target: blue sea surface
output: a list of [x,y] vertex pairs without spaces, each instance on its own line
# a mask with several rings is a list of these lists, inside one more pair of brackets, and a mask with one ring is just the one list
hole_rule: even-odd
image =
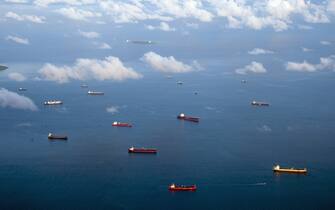
[[[81,82],[75,81],[61,85],[52,82],[28,80],[19,84],[3,80],[0,85],[14,92],[20,86],[29,90],[20,93],[32,99],[38,106],[39,110],[35,112],[10,109],[0,109],[0,199],[1,209],[273,209],[335,209],[335,173],[335,120],[334,75],[331,71],[314,74],[302,74],[283,71],[267,75],[237,75],[223,72],[212,62],[208,62],[214,69],[179,75],[168,78],[158,73],[145,74],[145,79],[120,83],[107,81],[88,81],[89,89],[79,87]],[[274,174],[271,167],[275,164],[290,167],[308,167],[308,175]],[[197,192],[169,192],[168,187],[171,183],[184,184],[197,184]],[[158,155],[128,154],[127,149],[132,146],[158,148]],[[177,120],[176,116],[182,112],[188,115],[200,117],[200,124]],[[69,135],[68,141],[50,141],[46,138],[49,132]],[[62,106],[43,106],[43,100],[58,99],[65,101]],[[270,102],[270,107],[251,107],[250,102],[254,99]],[[113,121],[129,122],[133,124],[132,128],[111,127]],[[87,96],[87,90],[104,91],[105,96]],[[110,113],[105,110],[112,106],[118,106],[118,113]],[[184,85],[176,84],[180,79]],[[245,78],[247,83],[240,83]],[[233,68],[228,65],[223,68]]]

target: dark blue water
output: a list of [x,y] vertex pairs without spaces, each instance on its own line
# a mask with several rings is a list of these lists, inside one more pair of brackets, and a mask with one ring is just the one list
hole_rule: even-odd
[[[170,79],[156,73],[145,75],[145,79],[121,83],[88,81],[91,90],[104,91],[104,96],[87,96],[86,89],[81,89],[79,81],[62,85],[46,82],[27,81],[19,84],[29,90],[23,94],[36,101],[40,110],[36,112],[0,109],[0,209],[335,209],[335,181],[335,120],[334,73],[300,74],[285,72],[262,76],[239,76],[218,71],[202,71],[185,75],[177,75]],[[311,172],[307,175],[276,175],[272,173],[272,166],[277,163],[284,166],[307,167]],[[173,182],[183,184],[197,184],[198,192],[171,193],[166,188]],[[157,155],[129,155],[126,149],[132,146],[156,147],[159,151]],[[200,117],[200,124],[178,121],[175,116],[181,112]],[[69,135],[69,141],[47,141],[48,131]],[[41,102],[51,98],[64,100],[64,105],[56,107],[44,107]],[[271,103],[271,107],[250,107],[250,101],[254,99],[264,100]],[[115,128],[110,125],[114,121],[132,122],[133,128]],[[2,81],[1,86],[14,91],[18,88],[18,83]],[[106,107],[119,106],[119,112],[115,114],[106,112]],[[179,80],[185,81],[181,87],[175,83]],[[240,79],[248,79],[247,84],[241,84]]]

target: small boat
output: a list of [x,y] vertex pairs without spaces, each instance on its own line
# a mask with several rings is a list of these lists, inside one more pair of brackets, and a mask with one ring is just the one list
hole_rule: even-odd
[[84,84],[80,85],[81,88],[88,88],[88,85]]
[[177,83],[178,85],[182,85],[184,83],[182,81],[178,81]]
[[248,82],[245,80],[241,80],[241,84],[242,83],[244,84]]
[[18,91],[27,91],[27,89],[25,88],[18,88]]
[[171,184],[168,189],[171,191],[196,191],[197,189],[196,185],[181,185]]
[[88,91],[88,95],[104,95],[104,92],[92,91]]
[[131,127],[133,126],[129,123],[124,123],[115,121],[115,122],[112,123],[112,126],[119,127]]
[[266,102],[257,101],[253,100],[251,103],[251,105],[256,106],[269,106],[270,104]]
[[66,140],[69,138],[66,136],[55,135],[51,133],[48,134],[48,139],[51,140],[56,140],[57,139],[62,140]]
[[189,121],[196,122],[198,123],[200,119],[201,118],[195,117],[186,116],[184,115],[186,114],[182,113],[178,115],[177,118],[177,119]]
[[63,102],[59,100],[47,100],[49,101],[45,101],[44,104],[45,105],[59,105],[63,104]]
[[273,171],[276,172],[291,173],[296,173],[305,174],[307,173],[307,169],[305,168],[301,169],[291,168],[281,168],[280,165],[276,165],[273,167]]
[[128,150],[129,153],[140,153],[151,154],[155,154],[157,153],[157,149],[153,148],[140,148],[130,147]]

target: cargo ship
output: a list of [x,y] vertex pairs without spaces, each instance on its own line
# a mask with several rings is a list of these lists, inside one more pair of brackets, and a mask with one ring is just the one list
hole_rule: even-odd
[[153,148],[140,148],[130,147],[128,150],[129,153],[140,153],[151,154],[155,154],[157,153],[157,149]]
[[27,91],[27,89],[25,88],[18,88],[18,91]]
[[86,94],[91,95],[104,95],[104,92],[94,91],[88,91],[88,93]]
[[181,185],[171,184],[168,189],[171,191],[196,191],[197,189],[196,185]]
[[48,139],[51,140],[58,140],[56,139],[62,140],[66,140],[69,138],[67,136],[55,135],[51,133],[48,134]]
[[115,121],[115,122],[112,123],[112,126],[119,127],[131,127],[133,126],[129,123],[124,123]]
[[189,121],[198,123],[200,119],[201,118],[195,117],[186,116],[184,115],[186,114],[182,113],[178,115],[177,118],[177,119]]
[[251,103],[251,105],[256,106],[269,106],[270,104],[266,102],[257,101],[253,100]]
[[307,169],[305,168],[301,169],[291,168],[281,168],[280,165],[276,165],[273,167],[273,171],[276,172],[291,173],[305,174],[307,173]]
[[44,104],[45,105],[59,105],[63,104],[63,102],[59,100],[47,100],[49,101],[45,101]]

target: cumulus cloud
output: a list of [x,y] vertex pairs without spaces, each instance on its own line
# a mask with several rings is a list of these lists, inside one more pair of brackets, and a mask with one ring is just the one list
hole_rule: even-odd
[[31,99],[27,97],[23,96],[20,95],[14,92],[8,91],[7,89],[1,88],[0,89],[0,107],[5,108],[10,107],[10,108],[26,110],[37,111],[37,107]]
[[59,4],[76,5],[78,6],[83,5],[92,4],[96,3],[96,0],[35,0],[34,3],[35,5],[43,7],[46,7],[51,4]]
[[265,67],[264,67],[262,63],[256,62],[254,61],[252,62],[248,65],[244,66],[246,67],[236,69],[235,72],[238,74],[257,73],[255,74],[266,73],[267,71]]
[[106,110],[108,113],[115,114],[119,112],[119,107],[117,106],[109,106],[111,107],[107,107]]
[[7,12],[5,16],[7,18],[13,19],[19,21],[27,21],[35,23],[45,23],[45,17],[41,16],[29,15],[20,15],[16,13],[12,12]]
[[261,132],[267,132],[265,133],[269,132],[272,132],[271,126],[270,128],[268,125],[264,125],[258,128],[257,129]]
[[20,44],[29,45],[29,41],[28,39],[16,36],[12,36],[10,35],[6,37],[6,40],[14,42]]
[[9,79],[20,82],[23,81],[27,80],[26,79],[26,77],[20,73],[14,72],[13,73],[9,73],[8,76]]
[[81,58],[76,60],[75,64],[72,66],[63,66],[59,67],[49,63],[45,64],[39,71],[43,79],[54,81],[61,83],[65,83],[70,81],[71,79],[76,80],[82,80],[82,81],[91,79],[102,80],[109,80],[122,81],[128,79],[137,79],[142,78],[142,74],[138,73],[129,67],[125,67],[119,58],[110,56],[104,59],[100,60],[96,59],[85,59]]
[[87,32],[79,30],[79,34],[84,37],[86,38],[93,39],[100,37],[100,34],[96,32],[93,31]]
[[302,51],[305,52],[309,52],[314,51],[312,49],[308,48],[302,47]]
[[104,50],[113,48],[107,43],[97,43],[99,49],[103,49]]
[[55,11],[58,13],[64,16],[65,17],[73,20],[86,21],[90,18],[99,17],[101,17],[101,14],[99,13],[92,12],[87,10],[79,9],[78,9],[74,7],[70,7],[66,8],[61,8]]
[[320,44],[325,45],[331,45],[331,42],[327,41],[320,41]]
[[111,16],[115,23],[127,23],[136,22],[144,20],[157,20],[168,21],[173,19],[171,17],[163,16],[154,11],[152,7],[151,9],[145,7],[145,4],[140,1],[132,2],[112,1],[108,0],[110,1],[100,1],[99,4],[101,8],[107,15]]
[[248,54],[254,55],[267,54],[273,54],[274,52],[269,50],[258,48],[254,48],[254,49],[248,52]]
[[329,69],[335,71],[335,55],[332,55],[328,57],[321,57],[320,59],[320,63],[316,64],[312,64],[308,62],[305,60],[302,62],[287,62],[286,65],[286,69],[290,71],[307,72],[315,72],[320,70]]
[[151,30],[155,30],[170,31],[176,31],[176,29],[172,27],[167,23],[165,22],[161,22],[160,25],[156,26],[149,25],[145,27],[148,29]]
[[26,0],[5,0],[5,2],[12,3],[21,4],[28,3],[28,1]]
[[190,72],[195,70],[199,70],[200,66],[195,60],[192,65],[184,64],[183,62],[176,60],[173,56],[165,57],[162,56],[154,52],[148,52],[144,54],[144,56],[140,59],[143,61],[153,68],[155,70],[160,71],[166,73],[183,73]]

